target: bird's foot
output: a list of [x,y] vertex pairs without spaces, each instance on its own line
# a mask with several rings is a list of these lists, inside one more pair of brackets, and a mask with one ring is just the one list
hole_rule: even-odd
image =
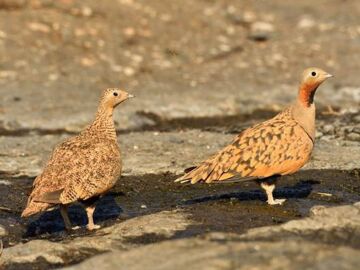
[[93,225],[89,224],[86,226],[89,231],[96,230],[101,228],[101,225],[99,225],[91,224]]
[[272,199],[274,200],[269,200],[266,202],[270,205],[281,205],[287,200],[285,199]]

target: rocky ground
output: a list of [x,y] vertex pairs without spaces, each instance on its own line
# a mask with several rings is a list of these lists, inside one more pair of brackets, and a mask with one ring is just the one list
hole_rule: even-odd
[[[110,269],[255,269],[360,269],[360,172],[360,76],[360,5],[357,0],[252,1],[200,0],[196,1],[132,0],[81,1],[69,0],[0,0],[0,235],[4,248],[0,261],[0,269],[85,269],[97,267]],[[284,206],[267,206],[264,196],[255,183],[199,185],[179,185],[172,182],[186,168],[215,152],[230,141],[233,136],[248,126],[271,117],[293,100],[296,94],[299,74],[307,66],[319,66],[336,76],[318,89],[316,147],[310,163],[295,175],[282,177],[275,196],[288,198]],[[107,87],[123,87],[138,97],[118,108],[115,118],[124,159],[124,175],[110,194],[102,199],[95,214],[95,220],[104,227],[92,234],[82,229],[66,235],[58,209],[27,220],[19,218],[34,178],[41,170],[54,145],[81,130],[93,117],[101,90]],[[84,211],[77,204],[70,209],[70,215],[75,224],[84,225],[86,221]]]

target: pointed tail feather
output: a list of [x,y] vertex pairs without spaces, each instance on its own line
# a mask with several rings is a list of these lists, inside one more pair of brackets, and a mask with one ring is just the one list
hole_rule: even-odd
[[29,201],[28,204],[24,210],[21,215],[21,217],[28,217],[38,213],[41,212],[45,211],[53,206],[52,204],[39,202]]
[[202,163],[197,167],[192,167],[188,169],[184,172],[187,172],[181,177],[175,180],[175,182],[185,183],[190,182],[192,183],[190,184],[194,184],[202,180],[205,181],[215,168],[217,164],[216,159],[212,158]]

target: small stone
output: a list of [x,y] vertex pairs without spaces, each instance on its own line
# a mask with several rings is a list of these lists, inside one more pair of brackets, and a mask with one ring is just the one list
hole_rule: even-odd
[[33,22],[28,24],[29,29],[36,32],[49,33],[51,29],[48,25],[41,23],[35,22]]
[[6,236],[8,233],[6,229],[2,226],[0,224],[0,237]]
[[160,16],[160,20],[164,21],[165,22],[169,22],[173,19],[172,18],[170,14],[163,14]]
[[136,34],[135,29],[131,27],[128,27],[124,29],[123,32],[127,37],[132,37]]
[[59,75],[54,73],[55,74],[49,74],[48,79],[51,81],[57,81],[59,77]]
[[347,133],[346,139],[353,141],[360,141],[360,134],[352,132],[348,134]]
[[309,212],[310,212],[310,216],[315,216],[323,214],[326,210],[327,208],[324,206],[318,205],[320,206],[315,206],[311,208]]
[[190,86],[192,87],[196,87],[197,85],[197,81],[193,80],[191,81],[190,82]]
[[0,185],[2,185],[9,186],[13,184],[13,183],[7,180],[0,180]]
[[79,37],[84,36],[87,34],[86,30],[83,28],[76,28],[74,32],[75,36]]
[[2,70],[4,71],[0,71],[0,79],[15,79],[17,76],[17,72],[9,70]]
[[312,18],[308,17],[303,17],[303,19],[302,17],[298,23],[297,27],[303,29],[307,29],[311,28],[315,26],[315,22]]
[[134,69],[130,67],[128,67],[124,68],[124,71],[123,71],[126,76],[133,76],[135,74],[135,70]]
[[228,17],[232,22],[232,23],[240,25],[248,25],[254,22],[256,18],[255,14],[253,12],[247,11],[241,14],[236,14],[235,11],[232,11],[228,10]]
[[112,71],[116,72],[120,72],[124,69],[119,65],[112,65],[111,68]]
[[81,9],[81,14],[86,17],[88,17],[92,15],[93,13],[92,9],[90,7],[86,7],[86,6]]
[[249,38],[255,41],[265,41],[269,39],[274,31],[274,27],[272,24],[265,22],[256,22],[251,25]]
[[323,133],[319,131],[316,131],[315,137],[318,138],[322,137],[323,135]]
[[231,48],[229,45],[225,44],[221,44],[219,47],[219,49],[223,52],[228,52],[232,49]]
[[358,126],[357,126],[353,128],[353,132],[356,133],[360,134],[360,127]]
[[334,28],[334,24],[330,23],[322,23],[320,24],[319,25],[319,30],[323,32],[326,31],[332,30]]
[[95,65],[95,60],[87,57],[83,57],[81,60],[81,64],[85,67],[90,67]]
[[0,39],[4,39],[7,38],[7,34],[5,32],[1,31],[0,32]]
[[324,126],[323,129],[324,133],[328,134],[331,133],[331,134],[334,133],[334,126],[329,124],[328,124]]

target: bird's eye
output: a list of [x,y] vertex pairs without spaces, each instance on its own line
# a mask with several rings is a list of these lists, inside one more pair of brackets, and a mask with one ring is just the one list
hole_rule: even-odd
[[114,96],[118,96],[118,93],[116,92],[113,93]]
[[314,71],[310,74],[314,77],[316,76],[316,72]]

